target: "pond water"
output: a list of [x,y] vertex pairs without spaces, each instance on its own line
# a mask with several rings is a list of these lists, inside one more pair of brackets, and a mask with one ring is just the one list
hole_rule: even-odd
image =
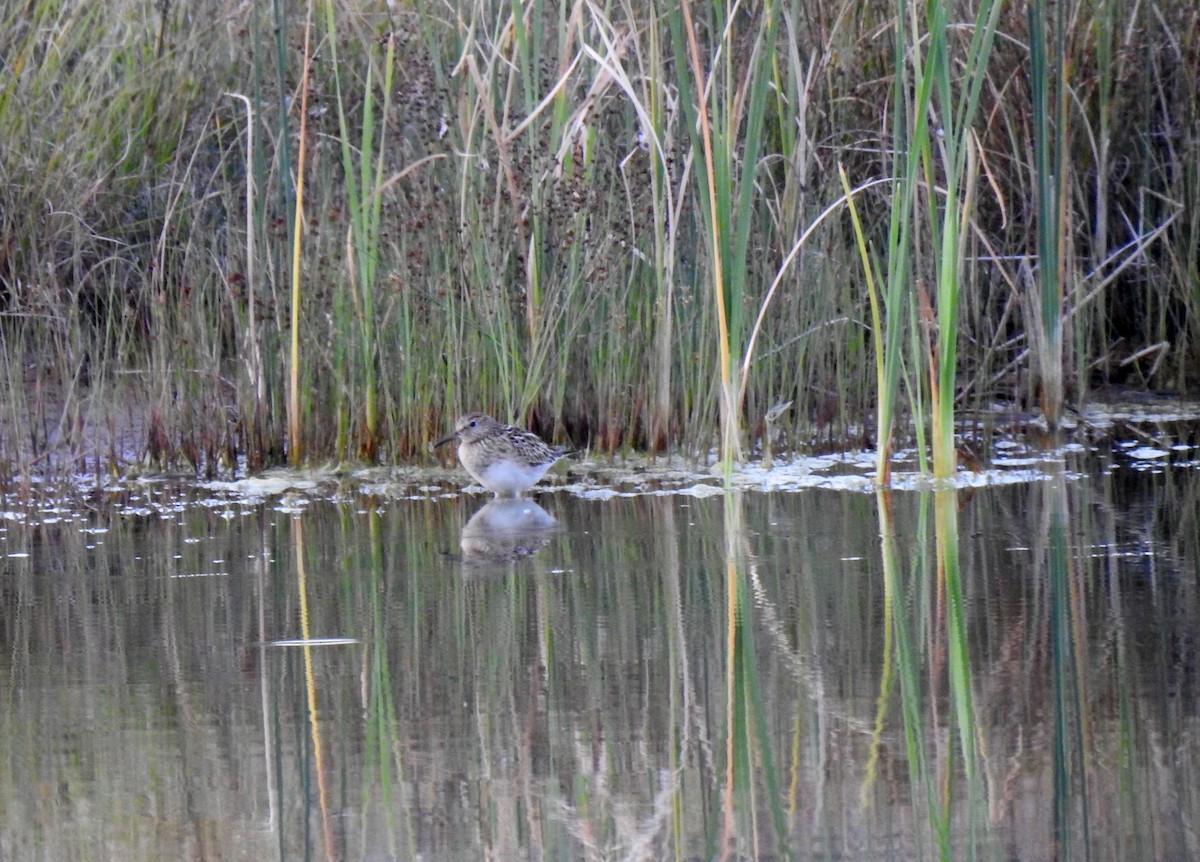
[[302,859],[543,860],[1200,859],[1200,576],[1200,472],[1193,462],[1112,457],[1076,470],[1066,459],[1034,480],[955,491],[856,492],[821,488],[703,495],[694,487],[609,497],[554,487],[512,506],[433,484],[389,494],[377,483],[318,482],[301,491],[253,496],[232,488],[129,483],[64,504],[3,502],[0,578],[0,858],[25,860]]

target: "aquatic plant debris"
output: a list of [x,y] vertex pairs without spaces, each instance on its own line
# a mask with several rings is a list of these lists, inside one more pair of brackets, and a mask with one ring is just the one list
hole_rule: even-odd
[[1128,453],[1130,457],[1141,460],[1149,460],[1160,459],[1169,457],[1169,451],[1147,446],[1140,446],[1129,451]]
[[[196,506],[217,511],[226,521],[246,516],[263,505],[285,513],[299,513],[315,502],[351,503],[362,508],[383,508],[394,500],[429,500],[484,496],[486,492],[455,466],[334,464],[300,469],[274,469],[255,475],[204,481],[177,474],[123,476],[80,474],[29,477],[31,481],[0,494],[0,533],[5,523],[25,525],[78,524],[81,530],[97,530],[88,508],[101,500],[112,502],[121,516],[171,519]],[[898,450],[892,458],[891,490],[904,492],[1038,482],[1060,477],[1071,480],[1092,472],[1125,469],[1141,472],[1200,469],[1200,404],[1174,404],[1159,407],[1138,405],[1128,412],[1105,406],[1073,415],[1071,427],[1051,446],[1044,430],[984,437],[968,470],[966,457],[952,481],[937,480],[923,471],[916,449]],[[643,496],[708,497],[725,493],[725,482],[714,451],[698,458],[625,454],[611,458],[587,457],[558,465],[530,495],[533,500],[547,494],[569,494],[588,501]],[[729,488],[748,493],[797,492],[815,488],[867,494],[877,490],[874,451],[863,449],[811,456],[774,455],[769,464],[753,460],[732,470]],[[965,421],[958,431],[963,440],[972,442],[974,425]]]

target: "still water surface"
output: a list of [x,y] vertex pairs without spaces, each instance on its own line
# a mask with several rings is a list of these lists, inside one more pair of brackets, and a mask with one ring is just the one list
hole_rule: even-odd
[[536,505],[488,506],[483,496],[429,493],[402,500],[346,489],[280,501],[146,484],[69,507],[8,507],[0,536],[0,858],[25,860],[304,859],[440,860],[979,859],[1200,859],[1198,472],[1107,468],[1087,478],[1061,473],[1036,482],[956,492],[875,494],[816,490],[700,497],[674,493],[591,500],[562,490],[537,494]]

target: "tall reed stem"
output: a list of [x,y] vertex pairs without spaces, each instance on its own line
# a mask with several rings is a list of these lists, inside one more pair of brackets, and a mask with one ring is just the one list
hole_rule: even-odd
[[290,464],[299,465],[303,452],[300,427],[299,370],[300,362],[300,350],[301,254],[304,219],[303,201],[304,197],[309,80],[311,55],[311,37],[312,7],[310,2],[306,11],[300,108],[300,121],[293,237],[291,306],[290,315],[290,366],[288,412],[288,453]]
[[726,288],[722,249],[725,243],[718,205],[717,178],[706,93],[706,77],[701,63],[695,28],[691,13],[691,0],[685,0],[681,5],[699,117],[699,130],[704,158],[704,176],[707,192],[709,241],[712,258],[712,282],[718,329],[718,350],[720,385],[721,460],[728,483],[733,464],[740,459],[740,430],[734,396],[735,387],[730,346],[730,332],[726,304]]
[[[1064,399],[1062,319],[1063,277],[1063,245],[1065,230],[1065,170],[1064,133],[1067,91],[1065,81],[1063,14],[1061,4],[1057,4],[1053,19],[1047,14],[1044,0],[1034,0],[1028,7],[1033,107],[1032,116],[1035,152],[1037,210],[1037,244],[1039,260],[1035,290],[1040,314],[1031,314],[1031,342],[1035,355],[1043,414],[1051,427],[1058,427]],[[1047,57],[1046,32],[1053,34],[1053,56]]]

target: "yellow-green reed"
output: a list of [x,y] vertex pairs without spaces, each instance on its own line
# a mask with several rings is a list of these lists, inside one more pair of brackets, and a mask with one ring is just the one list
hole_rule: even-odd
[[[857,208],[850,203],[854,240],[865,276],[876,367],[876,475],[881,485],[889,482],[895,415],[904,359],[903,326],[921,300],[920,284],[927,276],[936,286],[936,347],[931,344],[908,357],[915,367],[927,362],[933,415],[934,475],[949,476],[955,471],[954,414],[959,328],[958,310],[964,254],[961,238],[970,225],[974,172],[973,126],[999,13],[999,3],[983,3],[978,9],[969,46],[960,59],[953,49],[944,2],[927,4],[923,20],[914,8],[900,11],[895,20],[891,134],[892,199],[882,272],[878,276]],[[917,408],[923,404],[921,374],[910,380],[910,399],[919,428],[923,420]],[[844,169],[840,169],[841,184],[848,198],[851,193]],[[951,71],[956,62],[961,64],[961,79]],[[882,281],[887,286],[881,297],[876,285]],[[913,224],[914,215],[923,215],[926,221]]]
[[288,454],[290,464],[298,465],[303,456],[303,443],[301,435],[300,372],[300,315],[302,268],[301,259],[304,231],[304,200],[309,80],[308,70],[311,57],[311,3],[305,23],[300,94],[300,128],[296,177],[296,194],[293,217],[291,285],[288,414]]
[[[888,317],[889,328],[885,339],[882,304],[877,285],[879,281],[875,271],[875,265],[869,252],[861,219],[843,166],[839,164],[839,173],[852,221],[854,239],[860,255],[868,296],[877,393],[876,418],[876,476],[878,485],[887,486],[890,481],[893,424],[899,379],[900,358],[898,328],[902,318],[898,310]],[[901,282],[897,279],[888,281],[898,291]],[[900,248],[892,247],[895,254],[899,257]],[[892,297],[893,306],[898,305],[897,299]]]
[[681,92],[688,93],[687,99],[691,99],[694,87],[696,121],[688,125],[695,128],[694,139],[698,137],[703,161],[698,187],[705,193],[701,196],[708,206],[702,210],[707,227],[707,243],[710,256],[712,290],[717,319],[717,338],[721,443],[721,460],[728,483],[734,461],[740,460],[740,431],[738,417],[734,408],[729,316],[726,298],[728,290],[723,254],[728,241],[721,216],[728,213],[729,191],[725,183],[720,183],[723,194],[718,198],[717,158],[714,154],[713,132],[708,109],[708,83],[701,63],[690,0],[681,3],[682,25],[675,28],[677,63],[684,53],[679,44],[686,37],[688,64],[679,63]]
[[[929,3],[924,29],[913,26],[909,48],[912,59],[914,84],[930,98],[917,101],[912,142],[920,156],[931,245],[930,256],[935,275],[937,340],[929,375],[936,381],[931,393],[933,464],[934,476],[950,477],[956,469],[954,414],[958,362],[959,306],[964,260],[963,238],[972,220],[976,157],[973,124],[984,83],[989,77],[988,63],[1002,4],[986,0],[977,9],[967,50],[961,57],[953,51],[946,2]],[[937,189],[944,182],[944,193]]]
[[[722,3],[706,4],[708,32],[719,34],[702,59],[691,0],[685,0],[678,15],[670,15],[681,93],[686,93],[684,115],[695,113],[696,123],[688,122],[703,160],[697,185],[701,199],[700,213],[705,230],[716,319],[721,427],[719,450],[727,481],[734,463],[742,459],[739,372],[733,359],[743,353],[749,243],[755,212],[756,172],[761,151],[768,93],[775,63],[776,32],[779,14],[778,3],[766,2],[752,21],[755,29],[745,36],[738,31],[738,16],[725,17],[728,11]],[[749,50],[749,56],[735,63],[735,57]]]
[[[375,68],[369,63],[361,94],[362,105],[358,140],[354,139],[347,117],[347,96],[344,92],[338,52],[339,40],[335,4],[330,0],[325,5],[325,20],[335,88],[341,157],[346,193],[350,236],[347,246],[347,284],[353,295],[353,322],[357,324],[362,384],[362,432],[355,447],[364,458],[374,461],[379,447],[379,415],[377,383],[379,351],[376,335],[376,284],[379,261],[382,224],[382,200],[385,172],[384,153],[388,143],[386,133],[394,82],[395,60],[395,36],[388,35],[382,65],[380,87],[382,95],[378,116],[384,119],[376,142]],[[401,345],[411,345],[409,334],[401,332]],[[344,336],[351,321],[344,320],[338,323]]]

